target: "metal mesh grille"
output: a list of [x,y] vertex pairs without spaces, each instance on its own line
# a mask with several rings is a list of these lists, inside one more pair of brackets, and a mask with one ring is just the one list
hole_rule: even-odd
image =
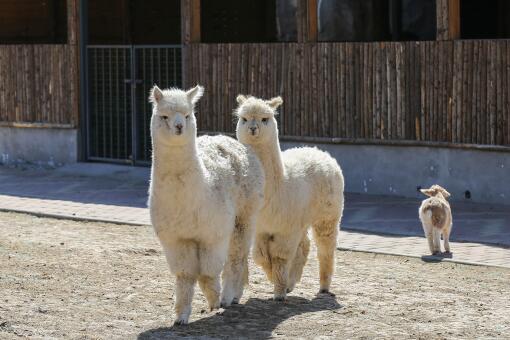
[[132,146],[131,119],[132,115],[131,102],[131,89],[126,80],[131,78],[131,54],[129,48],[88,48],[89,72],[88,76],[89,82],[89,118],[88,122],[89,158],[94,159],[126,160],[130,159]]
[[164,48],[158,47],[154,48],[148,47],[135,47],[136,61],[136,74],[141,83],[137,84],[136,91],[137,134],[138,132],[137,153],[137,159],[141,161],[149,161],[151,158],[150,121],[152,113],[152,108],[148,101],[149,92],[153,85],[157,84],[160,88],[181,87],[182,82],[181,71],[181,51],[180,47],[168,47]]
[[145,163],[151,159],[150,129],[149,127],[152,110],[147,98],[151,87],[156,83],[162,88],[173,87],[181,87],[182,81],[181,47],[177,46],[168,47],[146,46],[123,47],[113,46],[96,46],[88,48],[88,82],[89,86],[88,99],[88,160],[96,160]]

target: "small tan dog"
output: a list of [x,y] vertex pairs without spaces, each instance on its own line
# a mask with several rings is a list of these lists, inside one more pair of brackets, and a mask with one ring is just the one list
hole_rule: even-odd
[[422,193],[430,197],[430,198],[424,200],[419,209],[419,215],[428,243],[430,250],[433,255],[437,255],[441,253],[440,239],[442,234],[444,242],[445,253],[450,254],[449,238],[452,226],[452,218],[451,209],[447,199],[451,194],[439,185],[434,185],[427,189],[421,189]]

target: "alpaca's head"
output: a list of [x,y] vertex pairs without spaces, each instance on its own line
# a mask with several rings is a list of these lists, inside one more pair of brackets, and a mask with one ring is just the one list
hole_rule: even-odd
[[239,105],[235,112],[238,118],[236,132],[238,140],[243,143],[252,145],[257,144],[272,143],[278,135],[278,129],[275,117],[278,114],[276,110],[283,102],[282,97],[276,97],[269,100],[263,100],[258,98],[239,95],[237,101]]
[[171,146],[174,145],[183,145],[192,142],[196,134],[196,119],[194,113],[194,107],[196,103],[202,95],[204,90],[202,86],[198,85],[187,91],[180,90],[175,88],[171,89],[162,90],[154,86],[150,94],[149,100],[153,105],[153,114],[151,120],[151,135],[154,143]]

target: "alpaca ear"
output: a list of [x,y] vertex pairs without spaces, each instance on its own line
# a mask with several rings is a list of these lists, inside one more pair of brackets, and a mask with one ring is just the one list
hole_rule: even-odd
[[195,87],[187,91],[186,94],[189,102],[194,105],[194,103],[195,105],[198,101],[202,96],[204,92],[204,88],[202,86],[198,85],[195,86]]
[[163,97],[163,93],[161,89],[156,85],[154,85],[154,86],[151,90],[149,98],[149,102],[153,103],[154,104],[159,102]]
[[247,100],[246,96],[245,96],[241,94],[239,94],[236,99],[238,104],[241,105]]
[[265,102],[273,109],[275,109],[277,108],[284,103],[281,97],[279,96],[277,97],[275,97]]
[[431,197],[435,196],[436,190],[432,189],[420,189],[421,192],[427,196]]

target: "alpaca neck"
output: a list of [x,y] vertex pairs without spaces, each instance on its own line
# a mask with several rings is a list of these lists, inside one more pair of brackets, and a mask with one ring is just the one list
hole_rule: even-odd
[[195,176],[200,177],[203,175],[204,169],[202,161],[198,156],[197,146],[195,140],[194,141],[184,145],[172,146],[153,145],[153,164],[152,168],[153,174],[153,178],[165,178],[168,176],[172,176],[169,178],[178,178],[183,175],[188,176]]
[[260,160],[263,166],[266,177],[266,189],[271,188],[277,187],[281,181],[282,183],[285,173],[279,142],[276,136],[276,141],[266,144],[259,145],[253,146],[256,150]]

